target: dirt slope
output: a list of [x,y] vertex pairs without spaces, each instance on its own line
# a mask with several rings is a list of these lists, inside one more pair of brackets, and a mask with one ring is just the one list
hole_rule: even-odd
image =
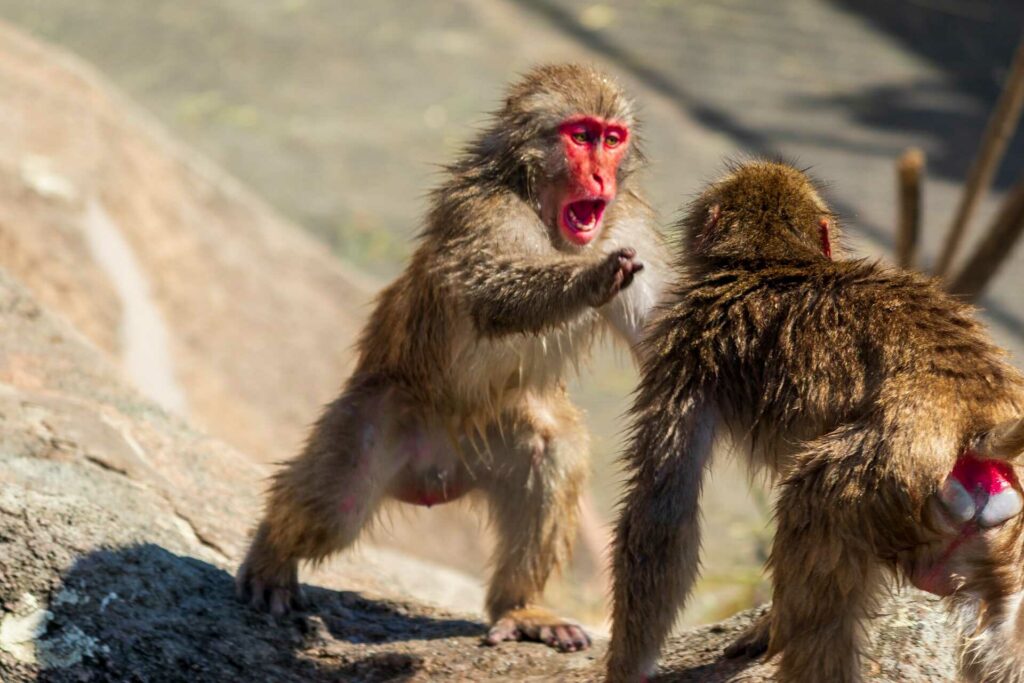
[[[315,242],[282,220],[267,206],[213,166],[171,141],[161,128],[78,61],[39,44],[0,23],[0,210],[0,261],[48,306],[63,314],[100,347],[125,358],[129,371],[156,367],[164,360],[169,368],[157,377],[134,377],[156,397],[261,460],[280,459],[295,449],[303,428],[348,372],[351,342],[365,313],[368,288]],[[166,340],[152,336],[162,322]],[[146,298],[137,302],[125,297],[141,291]],[[159,351],[162,341],[170,358],[161,359]],[[133,366],[131,353],[143,355]]]

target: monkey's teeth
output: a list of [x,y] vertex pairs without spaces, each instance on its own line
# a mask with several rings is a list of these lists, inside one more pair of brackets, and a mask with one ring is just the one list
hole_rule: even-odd
[[594,229],[599,222],[604,208],[604,202],[601,200],[579,200],[568,205],[565,212],[566,222],[571,229],[578,232],[588,232]]
[[972,496],[958,480],[952,477],[948,477],[945,482],[940,493],[940,497],[950,515],[958,522],[965,523],[974,518],[976,510]]
[[990,496],[979,516],[979,524],[984,527],[990,527],[998,525],[1010,519],[1020,513],[1024,507],[1024,500],[1014,488],[1007,488]]
[[586,229],[595,224],[596,222],[596,215],[591,212],[589,219],[585,222],[579,217],[574,209],[570,206],[570,213],[574,226],[581,229]]

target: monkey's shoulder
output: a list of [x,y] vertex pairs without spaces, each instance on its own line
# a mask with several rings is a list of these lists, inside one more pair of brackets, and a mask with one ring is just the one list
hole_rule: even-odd
[[959,340],[966,345],[986,345],[985,336],[973,316],[973,308],[944,293],[932,279],[865,260],[833,261],[793,262],[737,262],[689,276],[677,289],[672,301],[652,329],[653,343],[668,354],[736,352],[754,354],[785,351],[798,335],[802,343],[831,348],[858,347],[868,342],[879,345],[905,344],[908,348],[948,340]]
[[520,240],[524,236],[546,236],[547,232],[540,219],[536,208],[511,189],[503,187],[482,188],[469,185],[457,176],[431,194],[431,204],[423,228],[418,236],[419,244],[418,250],[459,254],[477,249],[482,245],[488,244],[500,250],[510,240]]
[[782,313],[794,306],[809,312],[817,308],[840,307],[845,309],[862,306],[887,313],[930,311],[944,314],[951,318],[971,317],[974,309],[945,293],[934,278],[886,266],[874,261],[861,259],[837,261],[820,260],[804,261],[737,262],[730,267],[707,270],[684,286],[677,298],[683,308],[695,306],[728,308],[734,306],[771,305]]

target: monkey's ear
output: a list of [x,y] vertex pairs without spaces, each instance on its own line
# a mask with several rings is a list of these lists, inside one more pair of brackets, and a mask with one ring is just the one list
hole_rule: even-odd
[[708,242],[708,238],[719,222],[721,215],[721,206],[717,202],[708,207],[706,215],[704,219],[703,225],[696,236],[694,247],[697,251],[703,251]]
[[981,457],[993,458],[1005,460],[1013,460],[1024,453],[1024,416],[1003,422],[984,433],[977,438],[972,449]]
[[819,234],[822,252],[825,257],[831,260],[832,256],[831,240],[830,233],[831,223],[829,219],[823,216],[819,221],[818,225],[819,229]]
[[704,229],[705,234],[707,234],[717,226],[721,216],[721,204],[715,203],[708,208],[707,215],[705,220]]

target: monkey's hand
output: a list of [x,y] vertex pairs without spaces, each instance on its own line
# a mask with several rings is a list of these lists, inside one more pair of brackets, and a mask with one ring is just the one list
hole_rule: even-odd
[[972,564],[971,560],[987,555],[991,535],[996,528],[1020,514],[1024,506],[1019,483],[1011,466],[1003,460],[983,459],[968,453],[960,457],[938,494],[929,499],[925,514],[927,524],[943,536],[941,542],[907,567],[910,579],[918,588],[942,596],[952,594],[963,581]]
[[297,579],[298,562],[293,559],[282,559],[267,545],[265,528],[261,526],[254,538],[246,559],[239,568],[236,578],[236,595],[238,599],[261,611],[268,611],[275,617],[283,616],[294,609],[301,609],[304,601]]
[[579,624],[559,617],[541,608],[527,607],[507,611],[495,621],[483,642],[488,645],[495,645],[504,641],[528,640],[542,642],[562,652],[571,652],[585,650],[591,645],[590,637]]
[[617,294],[631,284],[634,278],[635,274],[643,270],[644,266],[636,257],[636,251],[631,248],[625,247],[608,254],[606,258],[589,271],[590,293],[591,291],[590,306],[599,307],[609,302]]

